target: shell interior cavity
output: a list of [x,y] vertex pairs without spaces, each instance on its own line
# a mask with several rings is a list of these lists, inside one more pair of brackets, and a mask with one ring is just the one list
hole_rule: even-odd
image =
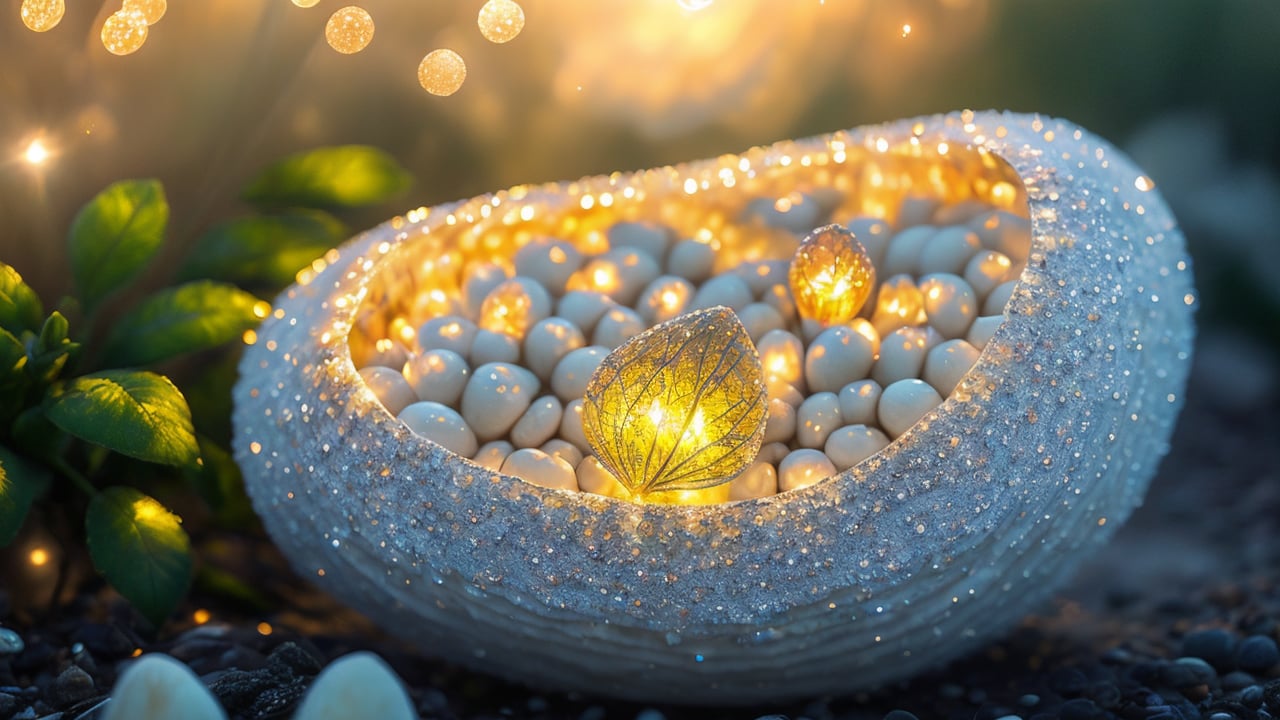
[[[432,655],[539,686],[652,701],[752,703],[872,688],[945,661],[991,638],[1039,603],[1136,508],[1167,446],[1189,368],[1196,298],[1182,236],[1150,179],[1110,144],[1068,122],[1031,115],[968,111],[849,130],[671,167],[515,188],[395,217],[320,258],[282,295],[245,354],[235,395],[235,454],[264,525],[301,574]],[[845,327],[881,343],[874,353],[838,355],[842,335],[831,340],[837,361],[797,370],[794,345],[753,336],[767,375],[771,348],[792,353],[785,387],[766,381],[771,419],[811,403],[793,436],[767,425],[759,459],[716,496],[635,502],[612,491],[568,419],[592,372],[615,346],[703,300],[735,311],[750,332],[773,324],[764,293],[787,284],[787,267],[808,232],[828,222],[850,230],[875,265],[848,276],[903,299],[849,310],[830,328],[787,315],[782,296],[770,307],[804,344]],[[966,313],[927,304],[961,285],[921,271],[956,277],[986,249],[963,238],[932,242],[930,266],[866,238],[876,221],[901,236],[912,226],[985,223],[984,217],[1018,218],[1027,240],[1001,254],[1013,268],[1001,290],[983,273],[961,282],[988,307]],[[889,334],[914,326],[921,343],[952,342],[953,356],[904,380],[885,358]],[[884,438],[860,453],[818,444],[814,428],[829,418],[851,432]],[[841,401],[851,363],[882,393],[879,417]],[[523,275],[514,272],[522,247],[576,259],[572,269],[537,262]],[[718,281],[755,265],[781,285]],[[765,485],[773,472],[769,491],[731,490],[743,476]],[[663,230],[621,242],[616,227]],[[815,249],[836,257],[854,244]],[[424,330],[439,342],[423,350]]]

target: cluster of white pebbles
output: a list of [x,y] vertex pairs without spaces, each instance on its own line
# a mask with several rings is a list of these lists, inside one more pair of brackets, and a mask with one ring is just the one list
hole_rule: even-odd
[[[1022,217],[975,201],[946,205],[915,196],[902,202],[893,226],[877,218],[856,218],[844,223],[864,247],[876,270],[877,285],[857,319],[826,327],[799,316],[788,282],[790,258],[749,262],[715,275],[716,248],[700,239],[680,239],[666,226],[620,221],[607,230],[608,249],[592,256],[562,238],[536,239],[519,248],[510,266],[476,263],[466,269],[456,314],[433,318],[418,326],[411,342],[383,341],[359,372],[383,405],[414,431],[483,466],[545,486],[627,497],[627,493],[591,452],[582,427],[582,399],[589,378],[608,352],[651,326],[696,309],[725,305],[735,311],[759,350],[768,388],[768,414],[763,446],[754,464],[728,484],[727,500],[766,496],[811,484],[853,466],[884,448],[951,393],[997,328],[1030,249],[1029,221]],[[795,194],[782,201],[763,197],[747,205],[742,221],[790,231],[800,238],[823,222],[814,199]]]

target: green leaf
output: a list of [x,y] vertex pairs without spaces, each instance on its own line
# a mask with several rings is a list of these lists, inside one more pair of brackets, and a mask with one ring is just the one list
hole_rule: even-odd
[[292,155],[263,171],[246,189],[244,198],[257,206],[267,208],[296,207],[320,208],[364,206],[384,201],[408,188],[412,177],[387,153],[374,147],[358,145],[348,145],[322,148]]
[[0,547],[4,547],[11,543],[18,533],[33,501],[47,488],[49,481],[47,470],[29,461],[5,447],[0,446]]
[[72,224],[69,240],[70,257],[74,278],[85,308],[93,308],[99,301],[134,277],[160,248],[167,225],[169,209],[161,183],[156,180],[132,180],[118,182],[108,187],[80,210]]
[[27,373],[39,383],[46,384],[53,382],[73,356],[77,354],[81,346],[68,338],[69,324],[65,317],[58,311],[54,311],[45,321],[38,337],[28,344],[28,356]]
[[199,452],[188,406],[184,397],[167,377],[144,371],[109,370],[76,378],[54,386],[45,399],[45,413],[50,422],[73,436],[137,459],[173,466],[191,466],[198,460]]
[[249,285],[263,285],[280,288],[293,282],[297,272],[330,249],[341,243],[348,235],[347,226],[324,211],[294,210],[274,215],[239,218],[216,226],[203,235],[189,254],[179,275],[183,279],[209,278]]
[[25,369],[28,362],[27,352],[25,344],[6,329],[0,328],[0,422],[6,422],[25,405],[28,388],[31,386],[31,379]]
[[245,330],[255,327],[260,320],[253,308],[261,302],[255,296],[232,285],[207,281],[197,281],[155,293],[118,321],[108,339],[104,364],[115,367],[145,365],[186,353],[209,349],[239,338]]
[[0,327],[18,335],[25,330],[36,331],[40,326],[44,314],[42,302],[34,290],[23,281],[20,274],[12,267],[0,261]]
[[66,433],[51,424],[45,415],[43,406],[35,405],[24,410],[13,420],[11,431],[12,444],[16,447],[20,447],[27,456],[47,461],[62,457],[65,453],[68,437]]
[[181,526],[181,519],[156,500],[134,489],[116,486],[108,488],[93,497],[88,507],[85,522],[87,544],[93,564],[119,592],[155,625],[159,626],[180,602],[190,582],[192,571],[192,558],[189,538]]

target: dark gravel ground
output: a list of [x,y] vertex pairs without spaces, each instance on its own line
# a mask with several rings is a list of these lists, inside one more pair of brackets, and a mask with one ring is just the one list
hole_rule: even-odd
[[[103,696],[135,649],[166,651],[189,663],[217,694],[233,718],[286,718],[314,675],[328,660],[356,649],[371,649],[385,657],[405,680],[423,718],[680,720],[684,718],[752,718],[775,715],[814,720],[1045,719],[1119,718],[1156,720],[1280,718],[1280,489],[1280,374],[1274,354],[1238,335],[1211,334],[1202,339],[1186,407],[1171,449],[1142,509],[1049,605],[990,646],[931,674],[877,692],[776,707],[715,709],[648,706],[538,692],[427,660],[373,629],[366,621],[315,592],[286,570],[286,564],[262,539],[219,535],[203,539],[201,551],[208,564],[247,579],[281,611],[256,612],[217,596],[194,593],[181,622],[170,623],[156,639],[148,639],[126,605],[92,579],[56,609],[30,607],[25,590],[0,581],[0,624],[23,636],[25,651],[0,656],[0,718],[84,720],[100,716]],[[198,627],[192,619],[198,609],[208,609],[212,619]]]

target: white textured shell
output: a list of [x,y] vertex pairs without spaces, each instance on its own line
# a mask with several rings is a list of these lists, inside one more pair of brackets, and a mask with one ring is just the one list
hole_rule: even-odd
[[[851,130],[677,167],[506,191],[399,217],[352,240],[281,296],[244,357],[235,396],[235,453],[258,512],[275,540],[303,575],[428,653],[533,684],[648,700],[748,703],[870,688],[943,662],[999,633],[1042,601],[1138,505],[1166,445],[1179,408],[1190,359],[1195,299],[1182,236],[1151,182],[1111,145],[1069,123],[1036,116],[964,112]],[[770,498],[707,506],[638,505],[594,495],[546,489],[481,468],[411,433],[379,405],[357,376],[348,335],[364,310],[395,302],[386,283],[414,284],[405,259],[458,227],[481,226],[531,205],[538,215],[578,209],[584,195],[611,193],[625,218],[698,201],[692,194],[719,187],[727,167],[743,185],[805,166],[847,162],[887,163],[896,151],[938,158],[965,149],[1002,160],[1024,186],[1032,224],[1032,253],[999,329],[951,397],[885,450],[833,479]]]

